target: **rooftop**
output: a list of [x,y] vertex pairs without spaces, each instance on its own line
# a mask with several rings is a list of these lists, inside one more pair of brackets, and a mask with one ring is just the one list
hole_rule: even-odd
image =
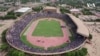
[[15,11],[15,12],[19,12],[23,13],[26,12],[32,8],[26,7],[22,7],[24,8],[21,8]]
[[71,14],[68,14],[71,18],[73,22],[77,25],[78,29],[77,28],[77,33],[81,34],[86,37],[89,37],[89,32],[87,28],[82,21],[78,18],[77,18]]

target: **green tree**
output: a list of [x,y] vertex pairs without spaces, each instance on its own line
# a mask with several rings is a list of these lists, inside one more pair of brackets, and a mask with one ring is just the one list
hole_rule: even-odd
[[78,53],[78,49],[75,53],[75,56],[80,56],[79,51]]
[[91,34],[90,33],[88,39],[91,40],[93,38]]
[[15,15],[14,11],[11,11],[6,14],[8,15]]
[[93,15],[93,13],[89,11],[91,10],[87,9],[83,9],[82,12],[84,15]]
[[61,13],[69,13],[71,12],[67,9],[62,7],[60,9]]
[[88,53],[86,48],[82,48],[82,51],[84,52],[84,56],[85,55]]
[[9,47],[9,45],[5,43],[1,43],[3,44],[0,46],[0,51],[7,51]]
[[1,35],[2,37],[2,41],[3,43],[7,43],[6,38],[6,34],[7,30],[4,30]]
[[73,50],[72,55],[73,56],[75,56],[75,52]]
[[26,56],[25,53],[14,49],[12,49],[12,50],[8,52],[7,56]]
[[66,56],[72,56],[72,54],[73,53],[70,52],[66,53]]
[[7,15],[3,18],[6,19],[15,19],[18,18],[14,15]]
[[80,56],[85,56],[84,51],[80,50],[78,51]]
[[1,41],[2,39],[2,45],[0,47],[0,51],[8,51],[8,50],[10,47],[7,42],[6,39],[6,35],[7,29],[3,31],[1,35],[2,36]]
[[44,9],[43,8],[42,6],[41,6],[37,7],[31,9],[34,11],[39,12]]

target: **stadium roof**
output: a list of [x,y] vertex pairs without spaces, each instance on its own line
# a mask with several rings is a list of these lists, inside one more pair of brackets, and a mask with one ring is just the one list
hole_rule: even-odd
[[89,37],[89,32],[87,28],[82,21],[71,14],[66,14],[70,16],[72,20],[77,26],[78,27],[77,32],[78,33],[86,37]]
[[28,11],[32,8],[26,7],[22,7],[24,8],[21,8],[15,11],[15,12],[19,12],[23,13]]

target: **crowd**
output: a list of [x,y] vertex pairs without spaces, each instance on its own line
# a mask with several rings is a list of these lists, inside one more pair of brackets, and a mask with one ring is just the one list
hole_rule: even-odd
[[[13,46],[14,47],[18,48],[22,50],[31,52],[44,53],[49,53],[60,52],[69,50],[77,47],[81,45],[85,40],[85,38],[79,34],[76,33],[77,27],[74,23],[70,18],[69,16],[63,14],[53,13],[47,13],[43,12],[45,13],[42,12],[40,13],[38,13],[34,15],[33,14],[29,14],[23,17],[24,18],[14,24],[8,31],[6,35],[7,35],[6,38],[9,44]],[[71,31],[72,29],[74,34],[75,40],[71,41],[71,42],[66,44],[66,47],[65,45],[62,49],[62,47],[56,48],[52,50],[47,50],[36,48],[31,47],[23,43],[20,39],[20,35],[22,31],[30,22],[30,21],[34,21],[41,18],[48,18],[46,17],[50,17],[64,20],[66,23],[67,24],[69,24],[67,25],[71,27]]]

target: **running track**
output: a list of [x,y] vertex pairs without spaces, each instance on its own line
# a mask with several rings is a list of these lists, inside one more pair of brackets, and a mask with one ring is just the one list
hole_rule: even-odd
[[[39,21],[40,20],[38,20],[33,23],[35,24],[31,23],[33,24],[31,25],[29,30],[27,34],[26,35],[28,41],[32,44],[37,46],[44,47],[46,50],[48,47],[52,47],[61,45],[67,42],[68,40],[69,42],[69,38],[67,34],[67,29],[65,28],[61,28],[63,33],[63,37],[50,37],[36,36],[32,36],[32,33],[34,30]],[[59,21],[62,26],[65,26],[64,22],[60,20]],[[57,18],[57,20],[58,20],[58,19]]]

